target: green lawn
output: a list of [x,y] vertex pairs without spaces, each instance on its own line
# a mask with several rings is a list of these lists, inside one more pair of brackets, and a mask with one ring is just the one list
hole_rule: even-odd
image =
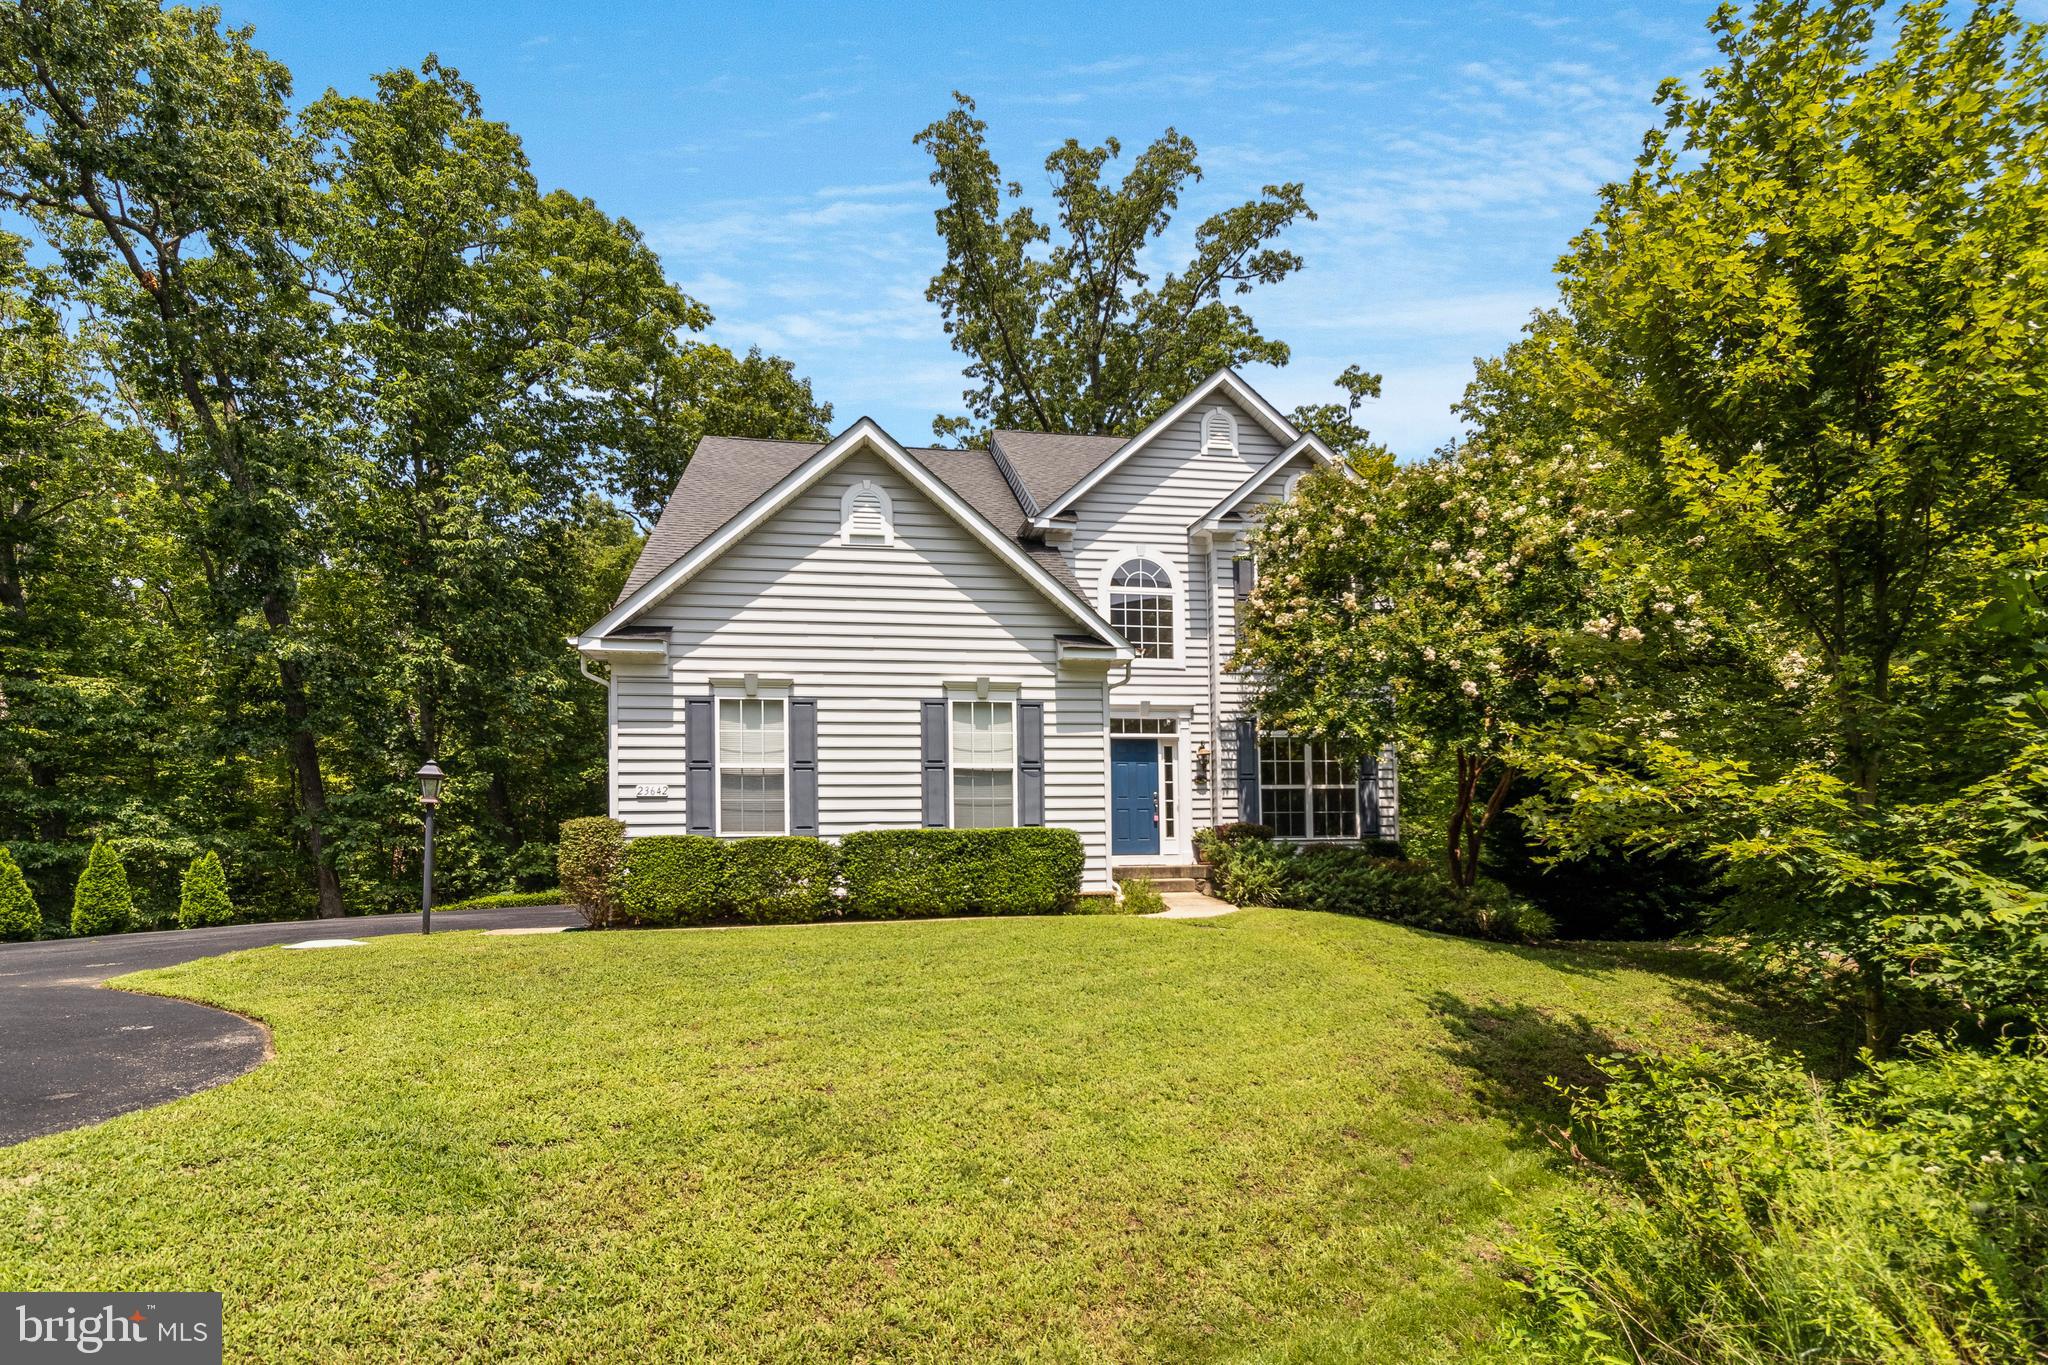
[[1088,917],[690,932],[380,938],[361,948],[307,952],[266,949],[127,979],[126,985],[210,1001],[270,1023],[278,1057],[245,1079],[174,1105],[0,1151],[0,1285],[15,1288],[224,1290],[230,1359],[1128,1359],[1459,1360],[1482,1348],[1509,1293],[1493,1269],[1493,1243],[1559,1186],[1530,1123],[1542,1111],[1541,1076],[1590,1050],[1714,1036],[1748,1017],[1710,985],[1596,956],[1509,949],[1306,912],[1254,911],[1210,922]]

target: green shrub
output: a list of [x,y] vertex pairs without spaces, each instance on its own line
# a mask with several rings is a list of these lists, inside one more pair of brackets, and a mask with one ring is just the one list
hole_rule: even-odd
[[71,924],[73,934],[81,936],[123,932],[129,928],[134,918],[134,908],[125,868],[114,846],[102,840],[95,843],[76,887]]
[[834,888],[838,874],[837,849],[819,839],[806,837],[763,837],[729,841],[725,844],[720,917],[761,924],[810,922],[828,917],[839,910]]
[[2038,1047],[1977,1054],[1923,1042],[1919,1053],[1830,1088],[1764,1048],[1607,1063],[1604,1096],[1575,1091],[1571,1134],[1587,1184],[1509,1250],[1526,1292],[1517,1358],[1559,1361],[1999,1361],[2043,1358],[2048,1348],[2048,1056]]
[[1163,895],[1152,881],[1141,878],[1133,878],[1119,881],[1122,914],[1142,915],[1158,913],[1166,909]]
[[512,908],[536,906],[553,906],[571,903],[560,886],[530,892],[510,891],[469,897],[436,908],[449,911],[494,908]]
[[602,928],[614,923],[620,914],[619,885],[623,871],[625,846],[623,823],[604,817],[587,817],[563,822],[556,854],[558,876],[562,893],[578,906],[590,928]]
[[625,914],[642,923],[669,926],[709,923],[721,917],[726,910],[727,844],[711,835],[645,836],[626,845],[619,903]]
[[33,939],[41,932],[42,918],[31,891],[17,863],[6,848],[0,846],[0,941],[15,941]]
[[847,835],[839,846],[849,912],[871,919],[970,914],[1050,914],[1071,911],[1078,895],[1085,860],[1078,835],[1072,831],[1048,827],[978,830],[920,829],[865,831]]
[[1534,942],[1553,936],[1554,926],[1546,914],[1497,885],[1483,882],[1462,896],[1436,866],[1383,855],[1381,843],[1295,847],[1242,832],[1227,839],[1212,831],[1209,845],[1219,893],[1234,904],[1294,908],[1361,916],[1462,936],[1512,942]]
[[229,897],[224,870],[217,853],[210,850],[191,862],[183,875],[177,921],[180,927],[190,928],[233,923],[237,916]]

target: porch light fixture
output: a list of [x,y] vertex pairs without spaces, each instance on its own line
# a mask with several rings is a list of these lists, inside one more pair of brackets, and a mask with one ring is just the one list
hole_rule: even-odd
[[1193,779],[1196,784],[1206,784],[1209,780],[1209,774],[1211,758],[1211,750],[1209,744],[1205,741],[1198,744],[1194,753],[1194,766]]
[[431,921],[434,817],[439,801],[440,791],[445,775],[434,761],[429,760],[416,774],[420,790],[420,800],[424,814],[424,826],[422,876],[422,934],[429,934]]

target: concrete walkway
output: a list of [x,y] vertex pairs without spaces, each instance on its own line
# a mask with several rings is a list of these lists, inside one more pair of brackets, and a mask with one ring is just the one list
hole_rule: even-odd
[[1175,919],[1199,919],[1212,918],[1235,913],[1239,907],[1214,897],[1194,892],[1167,892],[1162,894],[1168,908],[1145,917]]
[[[251,1020],[190,1002],[99,988],[111,976],[257,947],[346,937],[361,938],[419,931],[417,914],[240,925],[0,945],[0,1129],[0,1146],[92,1123],[219,1085],[256,1067],[269,1055],[269,1033]],[[521,927],[565,927],[580,922],[577,912],[564,906],[436,913],[434,932]]]

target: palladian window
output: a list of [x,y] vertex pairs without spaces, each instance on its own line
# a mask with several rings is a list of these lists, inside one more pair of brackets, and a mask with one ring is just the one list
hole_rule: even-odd
[[1156,659],[1171,658],[1175,651],[1174,622],[1174,594],[1170,575],[1164,566],[1149,558],[1135,558],[1118,566],[1109,582],[1108,616],[1111,625],[1129,642],[1139,657]]

